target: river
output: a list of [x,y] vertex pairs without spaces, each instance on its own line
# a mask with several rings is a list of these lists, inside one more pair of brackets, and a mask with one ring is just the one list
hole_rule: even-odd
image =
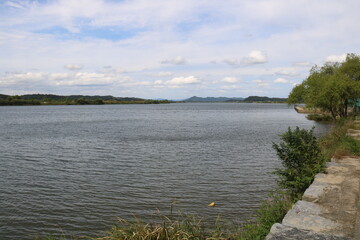
[[[144,105],[41,106],[0,107],[0,239],[31,239],[35,236],[53,235],[90,236],[99,236],[116,222],[117,217],[128,219],[138,216],[145,221],[150,221],[156,215],[170,215],[171,206],[174,213],[195,214],[206,219],[214,219],[218,216],[236,222],[241,222],[250,217],[254,210],[275,185],[275,178],[270,172],[280,165],[272,146],[272,142],[279,142],[278,135],[291,127],[297,126],[309,129],[315,125],[317,135],[326,131],[330,126],[313,123],[284,104],[216,103],[177,103],[176,104]],[[218,204],[213,208],[206,206],[211,202]]]

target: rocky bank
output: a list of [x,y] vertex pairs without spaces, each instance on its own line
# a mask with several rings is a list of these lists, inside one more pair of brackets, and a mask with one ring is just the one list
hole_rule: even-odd
[[[277,223],[273,225],[270,232],[265,240],[302,240],[306,239],[311,240],[360,240],[360,157],[349,156],[345,156],[339,159],[334,158],[327,164],[326,173],[319,173],[312,184],[305,192],[301,201],[298,201],[286,215],[281,224]],[[356,130],[350,129],[347,134],[359,140],[360,140],[360,131]],[[354,122],[360,127],[360,119]]]

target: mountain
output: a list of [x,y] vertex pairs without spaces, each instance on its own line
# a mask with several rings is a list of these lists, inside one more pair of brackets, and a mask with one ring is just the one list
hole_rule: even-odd
[[287,100],[287,98],[271,98],[264,96],[250,96],[246,98],[242,101],[245,102],[286,102]]
[[0,106],[13,105],[74,105],[97,104],[95,105],[104,104],[156,104],[171,103],[171,101],[165,100],[155,100],[138,98],[130,97],[114,97],[109,95],[103,96],[74,95],[66,96],[57,95],[49,94],[31,94],[11,96],[0,94]]
[[[45,94],[25,94],[27,95],[23,95],[17,96],[21,99],[28,100],[38,100],[42,101],[47,100],[53,100],[57,101],[72,100],[82,99],[89,100],[96,100],[100,99],[105,101],[106,100],[127,101],[143,101],[145,100],[140,98],[126,97],[114,97],[110,95],[102,96],[94,95],[96,96],[80,95],[75,95],[65,96],[61,95]],[[0,98],[7,99],[5,98],[9,96],[5,95],[0,95]],[[6,96],[6,97],[3,98],[2,96]]]
[[185,102],[218,102],[235,101],[241,101],[245,98],[237,98],[219,97],[206,97],[206,98],[194,96],[193,97],[183,100]]
[[9,95],[0,94],[0,99],[6,99],[10,96]]

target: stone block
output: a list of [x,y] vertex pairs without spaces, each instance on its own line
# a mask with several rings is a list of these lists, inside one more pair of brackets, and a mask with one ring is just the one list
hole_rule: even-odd
[[320,199],[326,192],[330,187],[330,185],[328,184],[317,184],[313,183],[313,184],[309,186],[309,188],[305,191],[303,195],[302,200],[315,203],[319,201]]
[[282,222],[284,225],[301,229],[314,231],[315,232],[323,232],[334,231],[342,226],[333,221],[324,217],[320,216],[320,214],[328,213],[318,204],[304,201],[298,201],[293,207],[285,216]]
[[321,233],[317,233],[312,231],[300,229],[293,227],[288,226],[281,224],[277,223],[272,226],[272,227],[269,234],[267,235],[266,240],[320,240],[351,240],[351,238],[343,236],[339,236],[328,234]]

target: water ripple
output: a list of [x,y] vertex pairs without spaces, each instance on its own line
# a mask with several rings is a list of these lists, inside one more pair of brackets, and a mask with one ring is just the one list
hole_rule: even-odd
[[[270,145],[289,126],[312,127],[313,123],[281,104],[172,104],[164,105],[51,106],[19,107],[0,107],[0,114],[0,177],[0,239],[30,239],[37,235],[57,235],[95,236],[110,228],[118,217],[129,219],[136,215],[145,220],[152,220],[160,213],[168,216],[172,207],[174,213],[180,212],[202,216],[206,219],[214,219],[219,215],[234,222],[242,222],[250,216],[275,183],[274,176],[270,173],[279,163]],[[217,203],[217,208],[208,208],[207,204],[213,201]],[[327,128],[319,126],[319,133]]]

